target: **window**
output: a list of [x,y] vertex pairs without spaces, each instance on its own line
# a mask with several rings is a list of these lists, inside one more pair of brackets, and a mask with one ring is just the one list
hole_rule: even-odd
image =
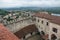
[[32,36],[32,31],[31,34]]
[[42,30],[41,33],[42,35],[46,35],[45,34]]
[[38,21],[39,23],[39,18]]
[[25,39],[25,36],[22,38]]
[[57,29],[55,28],[53,28],[53,32],[57,33]]
[[40,22],[43,24],[43,21]]
[[49,25],[47,21],[46,25],[48,26]]

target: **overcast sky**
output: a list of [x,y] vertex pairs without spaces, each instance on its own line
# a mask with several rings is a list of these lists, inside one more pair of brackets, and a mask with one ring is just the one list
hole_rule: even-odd
[[0,8],[4,8],[15,7],[24,7],[28,6],[39,7],[60,7],[60,0],[0,0]]

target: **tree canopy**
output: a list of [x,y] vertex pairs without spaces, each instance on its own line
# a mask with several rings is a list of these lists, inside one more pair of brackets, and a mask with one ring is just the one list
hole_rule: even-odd
[[8,13],[9,12],[1,9],[0,10],[0,15],[7,15]]

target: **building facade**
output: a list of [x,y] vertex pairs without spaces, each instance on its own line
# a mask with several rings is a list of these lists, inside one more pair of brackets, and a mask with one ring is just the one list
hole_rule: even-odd
[[34,15],[35,20],[36,18],[36,23],[35,23],[37,28],[38,28],[39,31],[42,36],[43,39],[48,40],[60,40],[60,31],[59,33],[60,29],[60,20],[59,22],[60,18],[60,17],[51,15],[50,14],[42,13],[38,13]]

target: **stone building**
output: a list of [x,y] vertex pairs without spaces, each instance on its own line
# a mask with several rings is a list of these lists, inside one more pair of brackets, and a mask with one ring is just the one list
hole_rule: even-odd
[[[33,16],[32,20],[30,17],[22,18],[24,17],[19,17],[17,20],[15,19],[11,21],[8,22],[10,23],[5,26],[12,32],[19,38],[22,40],[23,40],[37,33],[40,33],[40,35],[43,39],[48,40],[60,40],[60,16],[57,16],[51,15],[47,12],[39,12],[41,13],[37,13]],[[26,14],[27,13],[23,14],[26,15]],[[31,15],[32,15],[32,14],[31,13]]]
[[54,16],[47,13],[48,14],[44,13],[38,13],[34,15],[34,18],[37,20],[35,22],[37,23],[35,23],[37,28],[38,28],[39,31],[42,36],[43,39],[48,40],[60,40],[60,17],[58,16]]

